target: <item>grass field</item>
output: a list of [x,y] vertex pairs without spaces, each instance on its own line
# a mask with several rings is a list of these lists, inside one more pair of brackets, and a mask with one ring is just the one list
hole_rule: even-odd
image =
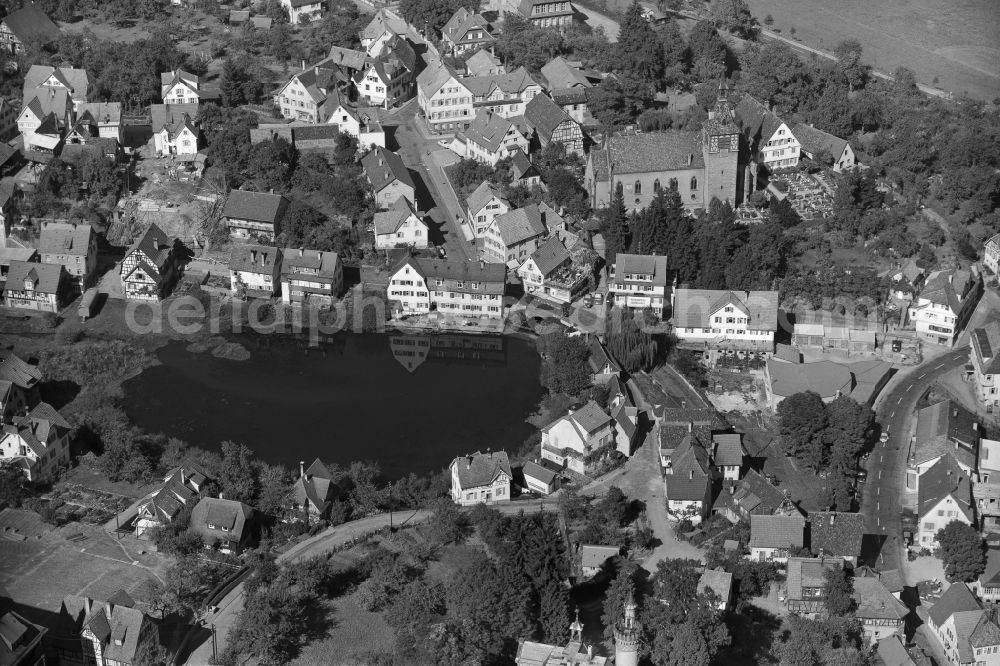
[[775,19],[772,29],[780,29],[782,35],[789,37],[792,26],[796,31],[794,36],[807,46],[830,51],[843,39],[856,39],[863,45],[866,60],[877,69],[890,73],[897,67],[906,66],[915,72],[919,82],[959,94],[967,92],[971,97],[990,100],[1000,94],[1000,4],[995,0],[747,0],[752,12],[762,24],[768,13]]
[[395,640],[393,632],[380,613],[373,613],[366,611],[357,604],[354,593],[348,596],[323,602],[329,609],[333,626],[329,629],[326,638],[315,641],[306,646],[292,665],[297,666],[317,666],[334,663],[350,665],[367,663],[367,655],[371,653],[391,652],[394,646]]

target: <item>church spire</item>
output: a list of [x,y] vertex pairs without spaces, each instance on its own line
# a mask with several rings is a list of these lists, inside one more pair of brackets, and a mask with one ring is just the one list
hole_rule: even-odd
[[582,641],[583,624],[579,621],[579,608],[577,607],[576,609],[574,622],[570,626],[570,641]]

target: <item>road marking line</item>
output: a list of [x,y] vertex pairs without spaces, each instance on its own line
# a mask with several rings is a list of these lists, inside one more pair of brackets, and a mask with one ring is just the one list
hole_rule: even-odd
[[912,389],[914,384],[912,383],[907,387],[907,391],[908,390]]
[[881,479],[882,475],[882,471],[880,469],[878,478]]
[[877,510],[880,510],[880,504],[878,501],[876,505]]
[[878,496],[879,494],[880,496],[880,487],[877,487],[876,491]]
[[901,395],[897,400],[897,405],[901,403],[902,397]]
[[892,411],[890,417],[890,419],[894,418],[895,412],[896,411]]

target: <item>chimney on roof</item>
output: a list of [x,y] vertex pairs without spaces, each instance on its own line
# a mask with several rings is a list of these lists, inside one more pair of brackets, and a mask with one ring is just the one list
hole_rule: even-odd
[[834,524],[835,520],[835,514],[831,513],[830,516],[829,524],[832,526]]
[[688,432],[691,433],[693,432],[693,421],[689,421],[688,426]]
[[730,483],[729,488],[730,495],[734,495],[735,491],[735,484],[731,484]]
[[692,469],[690,470],[689,471],[689,480],[693,480],[694,470]]
[[218,499],[223,500],[225,499],[223,491],[220,491],[218,495]]
[[303,59],[301,62],[301,68],[304,73],[306,70],[306,61]]
[[304,248],[299,248],[299,257],[303,257],[304,255]]
[[257,258],[257,250],[255,249],[251,249],[251,263],[255,263]]
[[467,469],[471,469],[471,463],[473,459],[473,457],[470,453],[466,458]]
[[300,478],[305,478],[304,463],[304,461],[300,461]]

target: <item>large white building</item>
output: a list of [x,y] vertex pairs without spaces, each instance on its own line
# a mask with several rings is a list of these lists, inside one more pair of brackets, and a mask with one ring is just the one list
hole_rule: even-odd
[[766,106],[749,95],[745,95],[737,105],[735,111],[737,121],[750,139],[754,162],[764,166],[770,171],[798,166],[801,145],[789,126]]
[[513,478],[507,454],[503,451],[488,453],[478,452],[455,458],[449,466],[451,477],[451,497],[454,502],[465,507],[482,503],[491,504],[497,502],[505,502],[511,499],[511,482]]
[[673,318],[673,331],[676,337],[688,347],[704,351],[708,360],[712,362],[720,355],[747,355],[752,354],[768,356],[774,352],[774,340],[778,323],[778,291],[737,291],[690,289],[676,289],[674,293]]
[[1000,321],[994,321],[981,328],[977,328],[972,331],[970,350],[970,355],[974,373],[974,382],[978,400],[983,405],[991,412],[996,411],[1000,404]]
[[563,218],[546,204],[533,204],[498,215],[483,233],[484,242],[483,259],[488,262],[508,265],[515,269],[521,265],[543,240],[547,234],[563,227]]
[[948,346],[953,345],[974,311],[983,290],[982,281],[977,273],[972,271],[950,269],[932,272],[919,294],[908,308],[908,320],[914,327],[918,338],[925,341]]
[[986,241],[984,247],[984,254],[983,263],[985,267],[993,273],[995,280],[1000,271],[1000,234],[997,234]]
[[503,297],[506,281],[506,270],[501,265],[408,257],[393,271],[387,291],[389,300],[395,312],[403,316],[427,314],[433,311],[446,315],[500,319],[503,315]]
[[72,428],[57,410],[48,403],[40,402],[25,415],[13,417],[0,431],[0,460],[11,463],[22,469],[27,479],[31,481],[52,480],[60,467],[68,467],[70,460],[69,434]]
[[488,181],[484,181],[467,198],[468,221],[472,224],[474,234],[478,237],[482,236],[497,217],[510,211],[512,207],[509,201],[505,199],[498,188]]
[[437,132],[453,132],[467,128],[473,117],[473,93],[463,82],[455,70],[438,61],[429,65],[417,78],[418,105],[431,130]]
[[377,212],[374,217],[375,245],[377,249],[389,249],[402,246],[425,248],[429,247],[429,228],[406,197],[400,196],[389,210]]
[[541,454],[542,458],[581,474],[585,474],[591,460],[591,456],[603,448],[613,448],[615,444],[615,433],[614,420],[595,402],[591,400],[579,409],[568,413],[542,429]]
[[648,309],[661,318],[665,309],[671,302],[677,274],[667,268],[667,257],[660,256],[619,253],[615,258],[608,281],[608,298],[618,306],[624,307]]
[[916,545],[922,548],[934,549],[938,546],[937,532],[956,520],[969,525],[975,525],[974,510],[972,502],[971,483],[969,477],[950,455],[946,455],[920,476],[919,482],[917,511],[918,520]]

